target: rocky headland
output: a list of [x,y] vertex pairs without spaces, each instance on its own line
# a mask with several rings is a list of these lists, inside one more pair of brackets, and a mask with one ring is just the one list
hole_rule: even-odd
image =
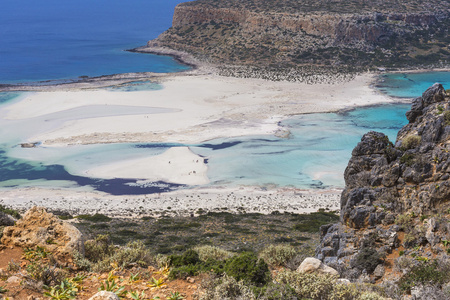
[[[398,281],[403,289],[410,292],[414,287],[404,278],[420,271],[423,276],[425,266],[435,263],[434,274],[445,272],[438,267],[449,267],[450,213],[450,99],[441,84],[435,84],[424,92],[422,96],[414,100],[411,109],[406,115],[409,123],[400,130],[394,145],[383,133],[369,132],[363,136],[360,143],[355,147],[344,175],[346,185],[341,197],[340,223],[321,227],[322,238],[316,254],[323,262],[339,270],[343,276],[352,280],[389,283],[393,280]],[[420,300],[426,294],[418,285],[416,292]],[[442,288],[443,282],[432,282],[435,287]],[[421,284],[425,285],[430,284],[426,279]]]
[[307,74],[322,73],[349,73],[379,68],[410,68],[420,66],[447,66],[450,53],[448,47],[450,40],[448,32],[450,21],[449,5],[448,1],[435,0],[426,2],[413,0],[403,1],[347,1],[343,0],[327,1],[296,1],[284,0],[270,1],[252,0],[248,1],[234,0],[200,0],[179,4],[175,9],[172,27],[155,39],[148,43],[149,49],[162,47],[188,52],[200,60],[218,65],[221,74],[239,77],[262,77],[271,79],[294,80]]

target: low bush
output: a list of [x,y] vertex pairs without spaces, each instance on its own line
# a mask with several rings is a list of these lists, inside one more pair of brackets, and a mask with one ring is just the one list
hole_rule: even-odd
[[107,222],[111,221],[111,218],[105,215],[101,214],[97,214],[91,215],[86,214],[82,215],[79,215],[75,217],[82,220],[86,220],[92,222]]
[[6,206],[0,205],[0,212],[2,212],[11,216],[15,218],[16,219],[20,219],[21,217],[21,216],[18,211],[11,209],[4,207]]
[[293,226],[293,229],[298,231],[305,232],[313,233],[318,232],[321,226],[339,221],[339,216],[331,212],[316,212],[316,213],[297,215],[293,216],[290,220],[299,222]]
[[97,272],[113,270],[113,265],[117,265],[118,268],[124,269],[135,264],[136,264],[142,267],[147,267],[151,264],[155,263],[155,260],[148,249],[147,249],[142,241],[134,241],[130,242],[123,247],[116,249],[111,255],[104,258],[104,259],[93,265],[92,269]]
[[94,263],[96,263],[102,260],[106,257],[111,255],[115,251],[115,247],[111,244],[110,239],[108,235],[99,235],[93,240],[89,240],[85,242],[85,258]]
[[285,270],[279,273],[275,279],[279,283],[292,287],[296,293],[299,299],[312,299],[316,300],[329,299],[357,299],[359,292],[353,285],[338,284],[333,276],[325,275],[311,274]]
[[410,257],[403,255],[401,256],[395,260],[395,265],[394,265],[396,270],[401,272],[404,274],[410,272],[412,268],[418,265],[418,261]]
[[415,156],[414,154],[406,153],[400,158],[400,163],[404,164],[408,166],[412,166],[415,161]]
[[401,278],[399,282],[399,286],[402,291],[410,293],[411,292],[411,288],[420,285],[434,285],[441,286],[445,283],[448,283],[450,280],[450,264],[442,262],[438,263],[439,262],[435,260],[433,261],[424,262],[419,265],[414,267]]
[[270,245],[263,249],[259,255],[259,257],[265,261],[269,266],[283,266],[291,260],[297,253],[296,249],[292,246],[288,245]]
[[355,259],[352,264],[355,267],[362,271],[363,270],[365,270],[370,274],[375,270],[376,266],[384,262],[384,256],[377,252],[375,249],[371,248],[362,248],[356,256]]
[[73,260],[75,264],[78,268],[82,270],[89,271],[91,270],[93,265],[92,262],[85,258],[79,251],[75,250],[73,252]]
[[411,227],[412,225],[413,218],[412,218],[411,214],[401,214],[396,217],[395,222],[396,225],[399,225],[402,230],[405,230]]
[[420,143],[421,141],[421,137],[417,135],[407,135],[402,141],[401,147],[405,150],[416,148]]
[[193,250],[197,252],[201,261],[205,261],[209,260],[209,259],[222,261],[231,258],[235,254],[231,252],[214,246],[210,246],[206,245],[204,246],[198,246],[193,248]]
[[199,263],[200,263],[200,261],[199,254],[195,251],[191,249],[186,251],[181,255],[170,255],[169,257],[170,261],[170,265],[173,267],[179,267],[189,265],[195,265]]
[[254,292],[258,300],[277,300],[281,299],[288,300],[297,300],[298,298],[296,293],[293,288],[286,284],[269,283],[269,284],[261,288],[254,288]]
[[450,110],[446,110],[448,111],[445,111],[443,115],[445,123],[445,125],[450,125]]
[[200,300],[222,300],[226,299],[247,300],[254,300],[256,299],[253,293],[249,287],[245,285],[242,281],[238,281],[234,278],[225,274],[223,276],[219,277],[212,276],[209,280],[206,280],[201,284],[205,291],[200,297]]
[[262,286],[269,282],[271,278],[269,269],[266,263],[262,259],[258,259],[255,253],[251,252],[244,252],[239,255],[232,258],[226,261],[225,266],[225,273],[239,281],[243,281],[249,284],[253,284],[257,286]]

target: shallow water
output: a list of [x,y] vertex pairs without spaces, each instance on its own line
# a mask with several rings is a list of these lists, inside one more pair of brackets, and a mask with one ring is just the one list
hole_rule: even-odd
[[380,106],[361,108],[341,113],[312,114],[296,116],[282,122],[283,126],[291,131],[290,138],[280,138],[272,136],[246,136],[237,138],[217,139],[194,145],[160,143],[150,144],[105,144],[67,147],[63,150],[56,148],[22,148],[13,143],[18,141],[8,138],[12,142],[0,146],[0,167],[3,171],[0,177],[1,187],[44,185],[71,188],[82,186],[114,194],[142,194],[166,191],[184,186],[159,182],[143,186],[136,184],[137,179],[123,179],[107,180],[87,178],[80,175],[84,170],[113,161],[131,159],[161,154],[171,147],[188,146],[193,152],[206,158],[208,165],[208,175],[212,185],[232,185],[287,186],[302,188],[322,188],[343,187],[343,173],[353,148],[367,131],[374,130],[384,132],[394,141],[397,130],[407,122],[404,115],[409,105],[384,105]]
[[382,75],[378,84],[378,87],[382,92],[394,97],[413,98],[421,96],[424,91],[435,83],[437,82],[443,84],[444,88],[450,89],[450,72],[429,72],[425,73],[399,73]]

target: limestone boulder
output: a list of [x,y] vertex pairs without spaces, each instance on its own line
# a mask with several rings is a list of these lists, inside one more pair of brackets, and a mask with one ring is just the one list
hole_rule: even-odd
[[120,300],[120,299],[115,293],[107,291],[100,291],[90,298],[88,299],[91,300]]
[[339,276],[339,273],[334,269],[326,265],[321,261],[320,260],[315,258],[309,257],[304,260],[300,265],[297,270],[297,272],[302,273],[313,273],[326,274],[335,276]]
[[47,212],[45,208],[39,207],[33,207],[24,214],[23,218],[17,221],[14,226],[10,226],[5,228],[1,239],[1,243],[6,246],[32,247],[36,246],[40,246],[53,253],[57,258],[72,254],[75,249],[84,255],[84,245],[81,232],[74,226],[66,222],[61,220],[53,214]]
[[10,226],[14,225],[14,224],[17,220],[13,217],[9,215],[2,212],[0,212],[0,226]]

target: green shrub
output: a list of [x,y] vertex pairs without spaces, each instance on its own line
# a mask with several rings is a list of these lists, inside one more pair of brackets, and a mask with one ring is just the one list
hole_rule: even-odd
[[293,246],[287,245],[270,245],[261,251],[259,257],[262,259],[270,266],[283,266],[297,254],[297,252]]
[[403,230],[410,228],[412,225],[413,218],[412,218],[411,214],[407,214],[401,214],[397,216],[395,220],[395,224],[401,226],[399,227]]
[[310,273],[300,273],[293,271],[284,270],[277,275],[276,280],[278,283],[288,285],[294,289],[300,299],[312,299],[316,300],[329,299],[357,299],[358,294],[358,290],[352,285],[337,284],[336,279],[329,275],[321,275]]
[[415,148],[416,147],[420,144],[421,140],[421,137],[417,135],[407,135],[402,141],[402,145],[401,143],[402,148],[406,150]]
[[89,221],[92,222],[107,222],[111,221],[111,218],[105,215],[101,214],[97,214],[91,215],[86,214],[82,215],[78,215],[76,218]]
[[385,298],[374,292],[364,292],[356,299],[359,300],[384,300]]
[[202,286],[206,292],[200,296],[200,300],[214,300],[237,299],[254,300],[256,299],[253,293],[249,287],[245,285],[242,281],[238,281],[234,278],[225,274],[223,276],[218,278],[213,278],[203,281]]
[[384,257],[375,250],[376,249],[370,248],[362,248],[356,256],[354,263],[353,263],[355,267],[362,271],[364,269],[370,274],[375,270],[376,266],[384,262]]
[[61,269],[44,262],[40,261],[34,261],[27,265],[27,272],[28,276],[37,281],[42,283],[47,286],[52,286],[59,285],[64,279],[68,273]]
[[214,246],[205,245],[203,246],[198,246],[193,248],[193,250],[197,252],[201,261],[206,261],[210,259],[215,260],[221,261],[225,260],[235,255],[231,252]]
[[0,212],[2,212],[6,214],[10,215],[16,219],[20,219],[21,217],[18,211],[11,209],[4,207],[6,206],[0,205]]
[[181,278],[185,279],[189,276],[195,276],[203,272],[203,273],[210,272],[214,273],[218,275],[223,273],[225,265],[223,261],[219,261],[210,259],[204,262],[200,261],[198,263],[194,264],[183,265],[176,267],[172,267],[170,271],[169,278],[172,279]]
[[129,267],[131,265],[136,264],[142,267],[146,267],[155,262],[155,261],[149,250],[146,248],[142,241],[132,241],[127,244],[123,247],[117,248],[111,255],[104,258],[104,259],[93,266],[93,270],[98,272],[101,271],[108,271],[112,269],[112,265],[115,264],[122,269]]
[[104,259],[105,257],[109,256],[114,252],[115,248],[111,243],[108,235],[99,235],[93,240],[89,240],[85,242],[85,257],[90,261],[95,263],[100,261]]
[[157,256],[155,258],[156,263],[159,268],[166,267],[170,265],[170,258],[166,255],[161,254],[157,254]]
[[410,153],[405,153],[400,159],[400,163],[404,164],[408,166],[411,166],[415,161],[415,155]]
[[269,283],[269,284],[261,288],[256,288],[255,287],[254,292],[257,296],[258,294],[257,299],[260,300],[277,300],[281,299],[288,300],[297,300],[298,298],[296,293],[294,289],[288,285],[286,284]]
[[318,232],[321,226],[339,221],[339,216],[331,212],[316,212],[316,213],[296,215],[292,216],[291,220],[299,223],[294,225],[293,228],[295,230],[312,233]]
[[250,284],[254,284],[258,286],[265,285],[270,279],[270,272],[266,263],[262,259],[258,259],[255,253],[251,252],[244,252],[237,256],[233,257],[226,261],[225,266],[225,273],[239,281],[243,280],[245,282]]
[[85,258],[79,251],[75,250],[73,252],[73,259],[75,264],[79,269],[87,271],[90,271],[92,267],[92,262]]
[[169,257],[170,261],[170,265],[173,267],[178,267],[188,265],[195,265],[199,263],[200,263],[200,261],[199,254],[195,251],[191,249],[186,251],[181,255],[170,255]]
[[444,268],[440,267],[437,261],[432,261],[430,262],[425,262],[419,265],[412,268],[410,272],[406,273],[399,281],[399,286],[401,290],[410,293],[412,287],[419,285],[431,284],[440,286],[445,283],[449,281],[450,277],[448,271]]
[[443,115],[444,117],[445,125],[450,125],[450,110],[446,110],[448,111],[445,111]]

